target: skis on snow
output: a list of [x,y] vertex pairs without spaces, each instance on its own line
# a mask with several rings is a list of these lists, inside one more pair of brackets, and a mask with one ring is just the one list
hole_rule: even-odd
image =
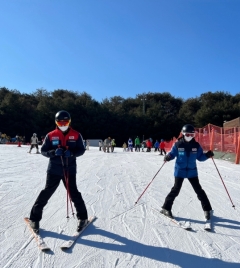
[[[182,223],[178,221],[175,219],[173,219],[161,213],[160,210],[157,209],[152,207],[151,209],[155,211],[156,212],[158,212],[158,214],[174,223],[180,227],[186,230],[190,230],[192,229],[191,227],[191,223],[188,221],[184,223]],[[208,220],[205,219],[204,228],[204,230],[208,231],[212,231],[212,222],[213,210],[212,210],[210,215],[210,219]]]
[[96,218],[97,217],[93,216],[89,218],[87,223],[78,233],[77,231],[75,232],[74,233],[69,240],[64,242],[60,247],[60,248],[64,250],[64,249],[68,249],[71,248],[74,243],[77,239],[84,231]]
[[160,215],[166,219],[167,219],[174,223],[180,227],[185,230],[189,230],[193,229],[191,227],[191,223],[188,221],[184,223],[182,223],[173,218],[171,218],[161,213],[160,210],[159,210],[155,208],[151,207],[152,210],[158,213],[158,215]]
[[24,220],[25,222],[29,228],[34,237],[34,239],[35,239],[40,250],[45,251],[50,250],[50,249],[44,241],[42,237],[38,234],[34,232],[29,223],[29,218],[25,217]]
[[[97,217],[93,216],[89,218],[87,223],[78,233],[77,231],[75,232],[74,233],[69,240],[64,242],[60,247],[62,250],[71,248],[74,243],[77,239],[84,231],[96,218]],[[52,250],[47,245],[41,236],[41,235],[34,232],[29,223],[29,218],[25,217],[24,220],[27,225],[29,228],[40,250],[45,251]]]

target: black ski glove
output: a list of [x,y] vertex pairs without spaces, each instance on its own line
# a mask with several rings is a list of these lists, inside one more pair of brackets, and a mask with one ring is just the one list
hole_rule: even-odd
[[214,153],[210,150],[204,154],[207,156],[205,157],[210,158],[214,156]]
[[47,152],[48,156],[51,158],[55,157],[55,150],[51,150]]
[[172,155],[168,154],[164,156],[164,161],[170,161],[171,160],[171,156]]

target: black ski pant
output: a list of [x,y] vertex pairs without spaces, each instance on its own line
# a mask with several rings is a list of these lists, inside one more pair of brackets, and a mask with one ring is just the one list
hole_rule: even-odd
[[140,145],[135,145],[135,151],[141,152],[140,151]]
[[[61,180],[63,181],[65,187],[66,189],[66,184],[64,176],[62,176],[51,174],[47,174],[46,184],[45,187],[40,193],[32,208],[30,215],[30,220],[35,221],[40,221],[42,218],[43,209],[59,185]],[[70,197],[72,201],[73,202],[77,212],[77,218],[80,219],[86,219],[89,217],[88,216],[85,204],[82,197],[81,193],[78,191],[76,183],[76,174],[69,174],[68,179],[68,183],[70,195]]]
[[160,149],[160,154],[163,155],[163,151],[166,156],[166,152],[165,149]]
[[[205,192],[200,185],[198,177],[193,177],[195,178],[188,178],[188,179],[192,186],[197,196],[201,203],[202,207],[204,211],[208,211],[212,210],[212,208],[209,200]],[[172,208],[173,203],[175,199],[179,194],[183,183],[184,178],[175,177],[175,181],[174,185],[171,190],[169,194],[168,194],[162,207],[163,208],[167,210],[171,210]]]

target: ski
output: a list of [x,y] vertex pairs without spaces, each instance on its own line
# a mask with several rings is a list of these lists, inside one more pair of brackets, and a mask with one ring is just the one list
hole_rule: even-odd
[[185,230],[189,230],[193,229],[191,227],[191,223],[188,221],[184,223],[184,224],[179,221],[175,220],[177,219],[171,218],[163,214],[157,209],[152,207],[152,210],[156,211],[160,215],[174,223],[180,227]]
[[29,218],[25,217],[24,220],[27,225],[29,228],[36,241],[38,246],[41,251],[45,251],[50,250],[50,249],[44,241],[42,237],[38,234],[34,232],[29,223]]
[[213,209],[210,214],[210,219],[208,220],[205,219],[204,230],[208,231],[212,231],[212,223]]
[[67,249],[71,248],[74,243],[77,239],[84,231],[96,218],[97,217],[93,216],[88,219],[88,223],[78,232],[77,231],[75,232],[74,233],[68,241],[63,242],[61,246],[59,247],[62,249]]

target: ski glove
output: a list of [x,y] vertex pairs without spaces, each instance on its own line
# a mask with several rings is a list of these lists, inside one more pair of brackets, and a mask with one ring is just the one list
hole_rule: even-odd
[[51,150],[47,152],[48,156],[51,158],[55,156],[55,150]]
[[164,156],[164,161],[170,161],[171,160],[171,156],[172,155],[168,154]]
[[68,158],[69,157],[73,156],[73,154],[70,150],[66,150],[64,153],[64,157]]
[[63,156],[64,154],[64,152],[62,148],[57,148],[55,151],[55,155],[58,156]]
[[210,150],[204,154],[207,156],[205,157],[210,158],[214,156],[214,153]]

